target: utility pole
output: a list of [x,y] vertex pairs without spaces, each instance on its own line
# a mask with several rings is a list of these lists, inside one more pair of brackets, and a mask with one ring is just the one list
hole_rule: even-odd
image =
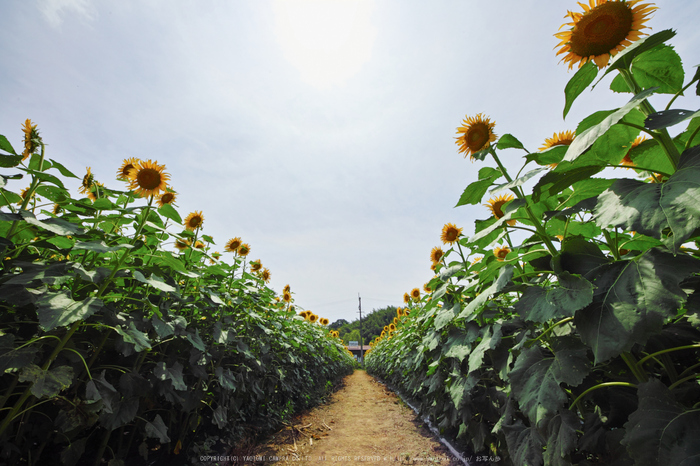
[[364,364],[364,355],[363,346],[362,325],[362,321],[361,302],[361,298],[359,292],[358,293],[358,300],[359,304],[358,307],[360,318],[360,356],[361,364]]

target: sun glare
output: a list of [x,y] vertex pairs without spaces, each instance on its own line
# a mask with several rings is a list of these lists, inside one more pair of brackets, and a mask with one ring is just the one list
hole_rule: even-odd
[[373,2],[368,0],[276,0],[274,4],[275,22],[278,40],[286,58],[298,69],[303,80],[317,87],[326,87],[344,82],[348,78],[356,74],[370,57],[372,46],[376,33],[370,21]]

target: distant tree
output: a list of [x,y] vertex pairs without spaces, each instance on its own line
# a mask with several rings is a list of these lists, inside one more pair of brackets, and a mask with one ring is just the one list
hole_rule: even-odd
[[343,319],[339,319],[334,322],[328,325],[328,328],[332,330],[336,330],[341,327],[350,323],[347,320]]
[[[350,332],[345,334],[343,338],[344,344],[348,345],[350,341],[355,341],[360,342],[360,334],[359,329],[355,329]],[[366,340],[362,343],[367,346],[367,341]]]
[[[385,308],[373,311],[363,317],[362,322],[362,332],[364,345],[367,345],[375,338],[380,335],[384,327],[393,321],[396,314],[396,306],[389,306]],[[360,324],[359,318],[351,322],[341,325],[335,328],[339,333],[340,338],[347,344],[348,341],[359,341],[359,334]],[[357,330],[357,335],[351,339],[346,336]]]

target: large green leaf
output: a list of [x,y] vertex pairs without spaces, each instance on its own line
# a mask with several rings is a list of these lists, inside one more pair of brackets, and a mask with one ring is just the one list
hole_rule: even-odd
[[44,370],[40,367],[34,364],[27,365],[20,371],[19,378],[19,382],[31,382],[32,384],[30,389],[32,394],[38,398],[46,397],[51,398],[56,396],[63,390],[67,388],[72,384],[73,376],[73,369],[69,366],[61,366],[48,370]]
[[639,105],[643,101],[654,93],[657,88],[651,88],[636,95],[626,104],[609,115],[601,122],[587,129],[580,134],[578,134],[568,149],[566,155],[563,160],[570,162],[577,158],[590,147],[592,146],[595,141],[606,133],[612,126],[616,124]]
[[579,69],[569,81],[565,88],[565,105],[563,113],[563,118],[565,119],[574,101],[594,80],[598,73],[598,68],[593,61],[589,61],[579,68]]
[[9,141],[4,135],[0,135],[0,149],[11,154],[16,155],[17,155],[14,149]]
[[517,359],[513,368],[509,374],[513,395],[518,402],[520,408],[528,417],[533,425],[541,427],[568,401],[568,395],[561,386],[562,382],[572,388],[578,386],[590,371],[590,366],[587,354],[587,348],[570,343],[568,345],[557,350],[553,356],[546,356],[540,347],[534,346],[523,350]]
[[73,224],[62,219],[52,218],[42,220],[38,220],[32,212],[26,210],[22,210],[18,213],[24,221],[28,223],[52,232],[59,235],[73,235],[81,233],[82,229],[77,225]]
[[524,147],[520,141],[516,138],[510,134],[505,134],[501,136],[497,142],[496,147],[501,150],[504,149],[511,148],[524,149]]
[[502,337],[502,328],[501,324],[495,324],[492,326],[488,326],[484,328],[481,341],[480,341],[469,355],[468,364],[468,373],[471,373],[481,367],[484,356],[487,350],[492,350],[496,348],[501,341]]
[[658,379],[652,379],[638,385],[639,406],[637,410],[629,416],[629,420],[625,425],[626,432],[622,442],[626,447],[636,466],[687,466],[697,464],[700,460],[700,409],[689,410],[674,400],[672,393]]
[[14,347],[15,336],[11,334],[0,335],[0,374],[17,371],[33,363],[36,354],[39,349],[33,346]]
[[647,116],[644,126],[648,129],[655,130],[670,127],[689,119],[700,117],[700,111],[685,110],[679,109],[672,109],[670,110],[660,111]]
[[[603,228],[610,226],[639,232],[661,240],[673,251],[677,252],[680,247],[700,225],[700,145],[685,151],[681,156],[677,171],[664,183],[647,183],[636,180],[626,179],[616,181],[611,187],[599,196],[595,212],[596,222]],[[664,233],[666,228],[670,229],[670,236]]]
[[515,423],[503,425],[502,430],[504,431],[509,452],[512,462],[516,465],[539,466],[543,463],[542,451],[546,441],[540,434],[535,427],[527,427],[519,418]]
[[510,182],[496,186],[490,190],[490,194],[494,194],[503,190],[507,189],[511,189],[520,186],[524,184],[531,179],[539,174],[549,170],[549,167],[541,167],[532,170],[528,172],[520,177]]
[[590,304],[593,297],[593,285],[585,278],[563,271],[558,274],[556,284],[549,287],[533,285],[527,288],[515,306],[516,311],[526,320],[543,323],[555,318],[568,317],[573,316],[576,311]]
[[[639,56],[632,61],[631,67],[636,83],[644,89],[657,86],[659,93],[675,94],[681,90],[683,86],[684,74],[681,59],[671,46],[664,45],[660,45]],[[632,92],[624,78],[620,73],[613,80],[610,87],[614,92]]]
[[166,366],[165,362],[160,362],[155,365],[153,372],[158,379],[163,381],[170,380],[173,387],[177,390],[186,390],[188,386],[184,383],[182,370],[183,368],[182,364],[176,361],[173,366],[169,367]]
[[582,340],[592,349],[596,363],[605,361],[631,349],[635,343],[644,344],[650,336],[660,332],[663,325],[667,320],[675,317],[677,310],[687,297],[680,284],[685,278],[700,271],[700,261],[688,256],[675,256],[663,249],[653,248],[630,260],[613,262],[590,270],[586,277],[591,280],[596,288],[592,304],[576,312],[575,323]]
[[484,167],[479,170],[479,180],[468,185],[465,189],[455,207],[470,204],[478,204],[481,200],[488,189],[492,185],[494,181],[502,176],[502,174],[499,170],[489,167]]
[[651,50],[670,39],[676,35],[675,30],[667,29],[636,41],[616,55],[609,64],[603,77],[614,70],[623,69],[630,69],[634,59]]
[[58,327],[67,326],[77,321],[86,319],[106,306],[100,299],[89,297],[82,301],[75,301],[71,299],[67,291],[59,292],[45,292],[37,302],[37,312],[39,319],[40,325],[44,331],[50,331]]
[[138,281],[142,283],[148,284],[159,290],[167,292],[175,292],[178,290],[173,286],[168,284],[161,278],[154,274],[147,278],[138,270],[133,271],[133,277]]
[[563,410],[552,418],[547,427],[548,436],[547,443],[547,448],[544,455],[545,464],[553,466],[569,466],[572,464],[568,457],[569,453],[576,449],[578,437],[577,431],[582,430],[582,424],[579,418],[571,410]]
[[130,321],[128,327],[124,326],[117,326],[116,330],[122,337],[125,343],[133,344],[136,352],[140,352],[151,348],[150,341],[146,333],[139,331],[135,326],[133,321]]
[[475,317],[475,313],[492,295],[501,291],[512,279],[514,269],[512,265],[505,265],[500,269],[498,278],[487,288],[481,292],[478,296],[474,298],[460,314],[457,318],[459,319],[464,318],[471,320]]
[[147,437],[152,438],[157,438],[161,444],[168,443],[171,441],[167,434],[167,430],[168,430],[159,414],[156,414],[155,419],[151,422],[146,422],[145,427],[145,433]]

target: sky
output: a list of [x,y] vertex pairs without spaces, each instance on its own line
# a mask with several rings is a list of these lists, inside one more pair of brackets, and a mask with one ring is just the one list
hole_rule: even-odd
[[[199,1],[133,0],[11,0],[0,3],[0,131],[16,148],[21,147],[23,122],[28,118],[38,125],[49,156],[82,177],[88,165],[99,181],[117,190],[125,187],[114,178],[125,157],[158,160],[170,175],[180,214],[203,211],[203,233],[213,237],[220,252],[230,238],[238,236],[251,245],[250,259],[259,259],[271,272],[270,286],[279,293],[289,283],[297,306],[332,320],[358,318],[358,297],[362,297],[362,314],[391,305],[401,306],[403,294],[431,280],[430,250],[439,244],[443,224],[454,223],[471,236],[475,219],[487,219],[491,213],[483,205],[454,207],[466,185],[475,180],[482,164],[459,155],[454,134],[465,117],[483,113],[496,123],[495,134],[512,133],[532,152],[556,132],[572,129],[591,112],[622,106],[630,96],[611,93],[607,88],[612,76],[577,100],[565,121],[562,117],[565,85],[574,73],[556,57],[556,34],[568,10],[582,10],[570,0],[433,0],[203,0]],[[681,56],[688,76],[700,62],[700,3],[696,0],[659,0],[647,33],[672,28],[678,33],[670,42]],[[506,166],[518,171],[524,152],[511,149],[501,152]],[[676,102],[678,108],[698,109],[698,98],[686,97]],[[77,196],[78,180],[65,182]],[[26,186],[7,186],[17,192]]]

